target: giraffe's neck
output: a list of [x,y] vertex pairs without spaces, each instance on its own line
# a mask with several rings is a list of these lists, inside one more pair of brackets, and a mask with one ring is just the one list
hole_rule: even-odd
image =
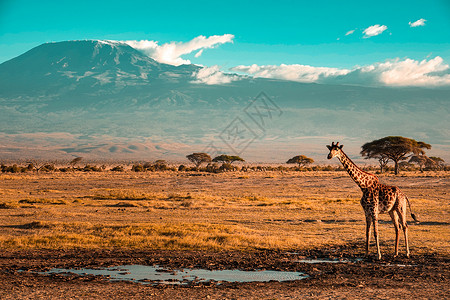
[[339,159],[342,164],[347,171],[350,176],[361,189],[369,188],[370,187],[377,183],[378,183],[378,178],[376,176],[366,172],[362,170],[358,167],[356,165],[343,151],[342,153],[339,157]]

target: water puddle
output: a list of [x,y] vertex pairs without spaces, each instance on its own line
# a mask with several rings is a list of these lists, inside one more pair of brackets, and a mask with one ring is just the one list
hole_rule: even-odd
[[354,263],[359,262],[364,260],[360,258],[350,259],[339,259],[319,258],[306,258],[308,259],[295,260],[295,262],[304,263],[314,264],[319,263]]
[[252,271],[230,270],[217,270],[195,269],[171,270],[164,269],[158,266],[130,265],[114,267],[103,269],[61,269],[57,268],[46,272],[40,272],[40,274],[48,275],[55,274],[76,274],[82,276],[92,275],[99,276],[104,276],[113,281],[129,281],[147,284],[178,284],[185,285],[197,282],[248,282],[291,281],[304,279],[309,276],[300,272],[270,271]]

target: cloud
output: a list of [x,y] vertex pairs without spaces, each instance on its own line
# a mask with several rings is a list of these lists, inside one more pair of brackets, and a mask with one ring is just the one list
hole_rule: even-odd
[[414,22],[411,22],[407,23],[411,26],[409,27],[414,27],[425,26],[426,19],[424,19],[422,18]]
[[321,78],[331,76],[344,75],[351,71],[350,70],[324,67],[315,67],[307,65],[301,65],[297,64],[289,65],[284,64],[278,65],[267,65],[259,66],[255,64],[249,66],[238,66],[231,69],[233,71],[250,74],[256,77],[272,78],[303,82],[317,82]]
[[384,62],[380,62],[365,66],[357,66],[352,69],[343,69],[323,67],[316,67],[304,65],[272,65],[260,66],[256,65],[246,66],[238,66],[231,69],[232,71],[240,72],[258,77],[279,79],[303,82],[328,83],[331,84],[353,84],[371,86],[422,86],[427,87],[446,86],[450,86],[450,69],[449,65],[445,64],[442,58],[438,56],[432,59],[419,61],[407,58],[402,60],[398,58],[393,60],[388,60]]
[[203,52],[203,49],[202,49],[195,54],[195,58],[197,58],[201,56]]
[[226,84],[240,79],[242,77],[232,74],[226,74],[220,71],[219,66],[215,65],[210,67],[203,67],[193,74],[193,76],[196,80],[193,81],[193,83],[202,83],[210,85]]
[[356,30],[352,30],[348,31],[345,35],[346,36],[353,34],[355,31]]
[[364,35],[364,38],[370,38],[370,37],[379,35],[387,29],[387,26],[383,25],[379,25],[377,24],[367,28],[362,32],[366,35]]
[[409,59],[388,61],[372,65],[373,66],[373,70],[368,69],[367,72],[375,72],[379,74],[379,80],[386,85],[395,86],[435,86],[450,85],[449,65],[445,64],[441,57],[438,56],[432,59],[419,61]]
[[142,40],[140,41],[123,41],[132,47],[144,53],[159,62],[174,65],[176,66],[184,64],[191,64],[190,60],[184,59],[181,56],[194,52],[192,51],[201,50],[196,53],[195,57],[199,57],[203,52],[204,49],[213,48],[218,45],[226,43],[233,42],[234,35],[230,34],[225,34],[223,35],[217,35],[206,37],[201,35],[187,42],[172,42],[159,45],[157,41]]

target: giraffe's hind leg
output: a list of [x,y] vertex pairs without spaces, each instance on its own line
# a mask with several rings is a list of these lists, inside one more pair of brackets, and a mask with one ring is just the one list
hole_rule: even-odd
[[378,219],[376,215],[372,217],[373,228],[374,232],[374,238],[376,243],[377,251],[377,257],[379,261],[381,258],[381,252],[379,243],[378,230]]
[[365,253],[367,257],[369,253],[370,235],[370,229],[372,221],[372,217],[368,214],[366,214],[366,236]]
[[400,225],[399,225],[397,212],[393,210],[392,209],[389,213],[393,222],[395,231],[395,252],[394,257],[398,256],[399,238],[400,235],[399,230]]
[[400,224],[403,230],[405,242],[406,251],[406,255],[409,259],[410,253],[409,249],[408,236],[408,227],[406,219],[406,205],[399,205],[399,206],[396,211],[398,215]]

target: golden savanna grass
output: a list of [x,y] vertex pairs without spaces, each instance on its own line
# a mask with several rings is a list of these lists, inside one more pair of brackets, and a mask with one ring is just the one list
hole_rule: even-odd
[[[263,249],[296,250],[356,242],[362,245],[364,240],[364,215],[359,202],[362,193],[345,172],[262,172],[211,174],[202,174],[178,172],[132,173],[103,172],[99,173],[65,173],[0,175],[0,247],[4,249],[69,248],[189,249],[216,250],[242,250]],[[421,223],[410,223],[410,242],[413,253],[436,251],[449,254],[449,172],[430,173],[407,173],[397,177],[386,175],[380,178],[382,182],[399,186],[411,199],[414,212],[419,216]],[[380,230],[383,252],[392,252],[394,231],[388,215],[381,215]]]

